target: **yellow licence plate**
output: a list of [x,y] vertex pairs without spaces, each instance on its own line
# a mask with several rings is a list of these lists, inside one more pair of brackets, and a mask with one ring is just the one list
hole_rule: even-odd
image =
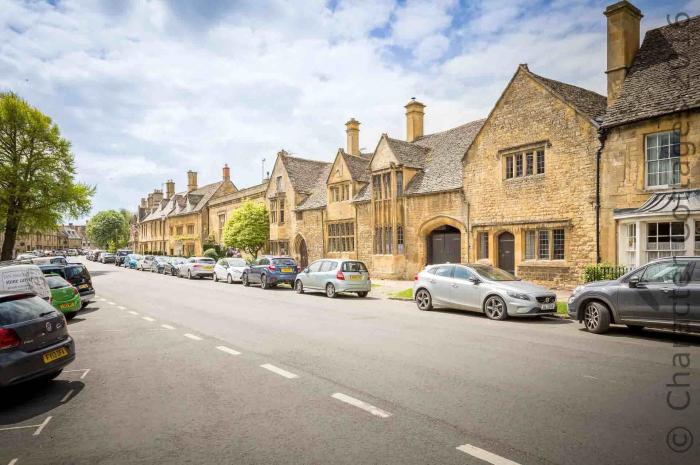
[[290,273],[292,272],[292,268],[286,267],[288,268],[281,268],[281,272],[284,273]]
[[203,269],[206,270],[213,270],[213,266],[204,266]]
[[77,287],[80,289],[84,289],[89,287],[88,284],[82,284]]
[[349,278],[351,280],[362,280],[363,278],[363,276],[361,275],[350,275]]
[[63,303],[65,304],[60,304],[60,309],[67,309],[72,307],[74,305],[71,303]]
[[47,364],[64,357],[69,354],[68,350],[64,347],[48,352],[43,355],[43,360],[45,364]]

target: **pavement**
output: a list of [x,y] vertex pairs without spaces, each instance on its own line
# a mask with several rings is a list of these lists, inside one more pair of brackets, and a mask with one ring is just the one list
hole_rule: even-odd
[[[58,379],[47,384],[0,391],[0,464],[449,464],[695,464],[699,455],[697,443],[684,453],[678,451],[684,431],[700,434],[700,369],[700,338],[657,331],[634,332],[620,327],[603,336],[585,333],[576,321],[554,319],[491,321],[479,314],[451,311],[419,312],[411,302],[349,296],[331,300],[321,295],[298,295],[286,288],[265,290],[204,280],[187,280],[88,262],[99,299],[70,323],[69,331],[76,340],[77,359]],[[666,399],[682,400],[687,391],[690,408],[673,410]],[[685,367],[678,365],[679,354],[687,354]]]

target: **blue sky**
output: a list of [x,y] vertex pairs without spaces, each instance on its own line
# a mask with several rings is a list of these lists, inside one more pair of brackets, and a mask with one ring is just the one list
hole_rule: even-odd
[[[310,158],[330,160],[345,142],[344,124],[351,116],[361,121],[360,146],[373,151],[381,132],[405,138],[404,104],[413,96],[426,104],[426,132],[436,132],[485,116],[520,63],[527,63],[534,73],[605,93],[605,7],[612,2],[578,0],[532,1],[414,1],[410,0],[256,1],[74,1],[28,2],[0,0],[0,91],[13,90],[53,118],[73,145],[80,180],[98,186],[93,210],[124,207],[134,209],[140,198],[172,177],[179,191],[186,186],[186,170],[197,170],[200,185],[220,179],[222,166],[228,162],[234,183],[241,188],[260,182],[263,157],[269,170],[279,149]],[[665,24],[667,14],[700,14],[700,0],[633,1],[643,12],[642,31]]]

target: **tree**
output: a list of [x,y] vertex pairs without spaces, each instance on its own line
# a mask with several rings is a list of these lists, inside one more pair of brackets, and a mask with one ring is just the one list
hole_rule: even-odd
[[255,258],[260,250],[264,247],[269,237],[269,231],[268,212],[265,205],[248,201],[238,208],[224,226],[223,235],[224,245],[234,247],[247,253]]
[[13,93],[0,93],[0,223],[4,230],[4,240],[0,254],[0,260],[11,259],[18,233],[41,231],[54,228],[65,218],[77,218],[89,212],[95,188],[75,181],[75,170],[74,159],[69,142],[61,136],[58,126],[48,117]]
[[98,213],[87,222],[87,234],[92,243],[96,244],[105,249],[115,249],[123,247],[127,244],[129,237],[129,224],[122,212],[114,210],[106,210]]

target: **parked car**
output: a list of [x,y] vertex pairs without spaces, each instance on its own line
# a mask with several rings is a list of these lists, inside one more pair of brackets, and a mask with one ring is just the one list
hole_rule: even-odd
[[593,282],[575,288],[568,302],[568,311],[571,318],[584,324],[588,331],[598,334],[607,332],[611,324],[623,324],[634,330],[640,330],[645,327],[660,328],[667,328],[685,332],[700,332],[700,256],[692,257],[674,257],[655,260],[630,272],[615,280]]
[[140,259],[138,260],[137,267],[138,270],[143,271],[150,270],[152,263],[155,258],[155,256],[151,255],[145,255]]
[[247,265],[246,261],[241,258],[221,258],[216,264],[214,268],[214,275],[213,277],[214,281],[225,281],[229,283],[238,282],[242,282],[242,275]]
[[143,259],[143,256],[138,254],[129,254],[125,260],[125,262],[124,266],[127,268],[131,269],[135,269],[139,266],[139,262]]
[[[75,360],[75,349],[73,340],[68,333],[65,317],[43,299],[33,293],[0,291],[0,387],[18,384],[32,380],[50,380],[59,375],[63,368]],[[41,279],[45,281],[42,274]]]
[[153,272],[160,273],[162,274],[164,270],[165,265],[168,261],[168,257],[158,256],[160,257],[154,257],[154,258],[151,262],[150,271]]
[[164,274],[168,274],[172,276],[178,276],[180,266],[187,262],[187,259],[180,257],[170,257],[170,259],[165,263],[163,271]]
[[75,249],[69,249],[66,251],[66,255],[69,256],[78,256],[78,251]]
[[215,260],[207,257],[190,257],[186,262],[181,265],[178,271],[178,277],[186,277],[189,279],[207,277],[212,277],[214,272]]
[[82,308],[86,307],[90,302],[94,301],[95,295],[95,291],[92,282],[90,273],[85,265],[78,263],[71,263],[67,265],[42,265],[39,267],[45,275],[54,273],[59,275],[68,281],[72,285],[78,289],[81,298]]
[[301,272],[297,274],[294,287],[297,293],[303,293],[307,291],[320,291],[325,292],[327,296],[333,298],[339,293],[344,293],[348,292],[355,293],[360,297],[366,297],[372,288],[368,270],[363,262],[354,260],[345,260],[323,259],[312,263]]
[[104,264],[113,263],[115,263],[116,259],[116,254],[110,253],[103,253],[99,255],[101,256],[100,257],[99,261]]
[[51,274],[45,276],[50,289],[52,298],[51,302],[53,306],[65,316],[67,320],[73,319],[77,313],[82,307],[82,303],[78,289],[58,274]]
[[28,260],[29,261],[38,257],[36,254],[27,252],[28,253],[22,253],[17,255],[15,259],[15,260],[22,261]]
[[38,257],[31,259],[31,263],[39,266],[48,264],[61,265],[67,265],[68,263],[65,257],[57,256],[50,256],[52,257],[46,256],[48,257]]
[[116,251],[115,258],[115,262],[114,262],[116,266],[122,266],[127,256],[133,252],[129,249],[121,249]]
[[293,287],[299,269],[294,259],[287,256],[263,256],[247,267],[244,271],[242,277],[243,286],[247,286],[259,283],[262,289],[268,289],[282,283],[286,283]]
[[43,273],[39,266],[31,264],[9,264],[0,266],[0,291],[32,293],[50,302],[51,296],[50,290]]
[[484,312],[488,318],[495,320],[503,320],[509,317],[521,317],[545,315],[556,313],[556,295],[551,291],[541,286],[521,280],[507,271],[484,264],[441,264],[430,265],[416,275],[413,288],[413,298],[420,310],[430,310],[435,307],[443,307]]

